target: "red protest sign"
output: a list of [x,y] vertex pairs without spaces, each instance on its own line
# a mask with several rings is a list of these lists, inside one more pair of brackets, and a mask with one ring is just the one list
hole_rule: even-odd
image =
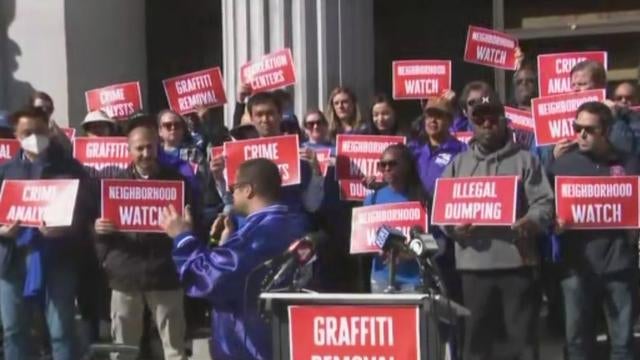
[[308,305],[306,306],[289,306],[289,343],[291,359],[390,359],[417,360],[421,358],[420,349],[419,309],[415,306],[332,306]]
[[79,137],[74,140],[73,153],[74,158],[86,167],[90,168],[92,173],[97,172],[101,172],[104,177],[111,177],[127,167],[130,163],[127,138],[123,137]]
[[456,139],[466,144],[468,144],[473,137],[473,135],[474,135],[472,131],[464,131],[460,132],[454,132],[453,134]]
[[179,113],[183,114],[195,111],[199,107],[212,107],[221,106],[226,103],[226,96],[224,91],[222,75],[219,67],[215,67],[163,80],[163,85],[170,109]]
[[75,137],[76,133],[76,129],[74,128],[61,128],[62,131],[69,140],[73,141]]
[[242,83],[250,83],[252,88],[253,93],[273,90],[295,84],[296,80],[295,68],[293,62],[291,50],[287,48],[265,55],[258,59],[249,62],[241,66],[240,70]]
[[11,224],[19,220],[22,226],[31,227],[39,227],[44,222],[48,227],[68,226],[72,225],[79,181],[74,179],[65,179],[63,180],[5,180],[0,191],[0,224]]
[[632,106],[631,105],[630,110],[636,112],[640,112],[640,106]]
[[362,178],[370,176],[380,176],[377,166],[381,155],[386,148],[391,145],[406,142],[406,138],[402,136],[355,135],[345,134],[338,134],[336,142],[336,179],[341,183],[340,188],[347,191],[340,194],[342,200],[360,200],[364,199],[364,188],[361,184]]
[[265,158],[274,162],[279,168],[282,179],[282,186],[300,184],[300,162],[298,136],[296,135],[279,136],[228,142],[224,142],[224,153],[226,157],[226,171],[229,185],[235,184],[236,173],[239,166],[246,160],[257,158]]
[[510,124],[512,128],[521,130],[525,131],[529,131],[533,132],[534,128],[534,124],[531,112],[530,111],[518,109],[510,107],[505,107],[505,117],[511,120]]
[[1,164],[11,159],[19,152],[20,148],[20,144],[18,140],[12,139],[0,139],[0,164]]
[[445,91],[451,88],[451,61],[447,60],[400,60],[392,62],[393,89],[393,99],[424,99],[441,95]]
[[312,149],[315,151],[316,155],[319,164],[320,170],[320,172],[325,178],[331,162],[331,149],[322,149],[318,148],[320,149]]
[[518,42],[517,38],[507,34],[492,30],[469,25],[465,47],[464,60],[468,62],[484,65],[501,69],[516,70],[516,49],[518,46]]
[[112,221],[119,231],[128,232],[162,232],[159,226],[159,222],[162,209],[170,205],[174,207],[178,213],[182,214],[184,206],[184,183],[180,181],[150,180],[108,179],[103,179],[101,185],[101,217]]
[[539,97],[542,97],[572,92],[570,73],[573,67],[578,63],[587,60],[594,60],[602,63],[607,69],[607,52],[603,51],[590,51],[586,52],[575,52],[563,53],[545,54],[537,56]]
[[211,148],[211,158],[214,158],[225,155],[224,154],[224,146],[217,146]]
[[98,110],[102,110],[106,112],[109,117],[116,119],[126,119],[134,113],[142,109],[142,99],[139,81],[112,85],[106,87],[90,90],[85,92],[85,96],[88,112]]
[[534,131],[537,146],[549,145],[554,144],[566,139],[574,139],[576,135],[572,126],[576,116],[576,111],[581,104],[592,101],[603,101],[605,98],[605,89],[591,90],[532,99],[532,113],[534,121]]
[[376,253],[381,250],[375,245],[376,232],[383,224],[399,230],[403,232],[408,240],[410,235],[410,229],[416,225],[423,229],[428,229],[428,219],[426,211],[420,202],[404,202],[402,203],[397,203],[367,206],[353,208],[352,213],[352,220],[350,250],[350,254],[367,253]]
[[465,224],[480,225],[511,225],[515,222],[517,198],[517,176],[493,176],[491,177],[474,177],[440,178],[436,180],[436,184],[432,212],[432,223],[438,225],[461,225]]
[[567,229],[623,229],[640,227],[638,181],[638,177],[634,176],[588,177],[559,176],[555,178],[556,214],[557,218],[563,221]]

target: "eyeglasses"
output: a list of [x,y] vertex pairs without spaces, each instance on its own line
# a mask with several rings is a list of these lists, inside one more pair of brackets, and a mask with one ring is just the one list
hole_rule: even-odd
[[488,121],[491,126],[495,125],[499,122],[500,118],[498,116],[490,115],[481,115],[479,116],[473,116],[472,115],[471,120],[475,125],[479,126],[483,125]]
[[630,95],[617,95],[613,97],[614,102],[615,101],[621,101],[626,100],[624,101],[632,102],[634,99],[634,97]]
[[597,132],[600,128],[599,126],[585,126],[577,124],[575,122],[573,124],[572,123],[573,129],[576,134],[581,134],[583,131],[591,135]]
[[318,127],[324,126],[325,124],[324,122],[320,121],[308,121],[305,123],[305,127],[308,129],[312,129],[317,126]]
[[178,122],[165,122],[161,124],[162,127],[168,130],[174,129],[178,129],[182,128],[182,124]]
[[385,160],[387,161],[382,160],[378,162],[378,166],[377,166],[379,170],[383,170],[387,168],[391,168],[389,169],[395,168],[398,164],[399,163],[395,160]]
[[251,184],[247,182],[238,182],[234,184],[229,186],[230,193],[232,193],[232,194],[237,190],[244,186],[249,185]]

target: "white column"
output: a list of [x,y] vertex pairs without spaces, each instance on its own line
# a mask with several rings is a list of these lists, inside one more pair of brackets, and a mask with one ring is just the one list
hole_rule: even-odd
[[326,104],[328,95],[333,88],[340,85],[351,86],[365,103],[371,95],[373,86],[373,0],[222,0],[223,14],[223,68],[225,80],[225,87],[229,100],[225,113],[225,122],[229,127],[232,123],[232,117],[240,66],[251,58],[286,47],[291,47],[296,68],[297,82],[292,90],[296,113],[300,119],[308,109],[315,108],[323,109]]

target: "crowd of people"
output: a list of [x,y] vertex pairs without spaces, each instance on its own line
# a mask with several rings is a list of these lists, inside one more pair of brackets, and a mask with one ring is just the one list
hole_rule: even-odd
[[[72,144],[52,119],[55,104],[50,96],[38,91],[22,108],[0,113],[0,137],[18,139],[21,149],[14,158],[0,166],[0,179],[80,179],[80,184],[72,226],[30,228],[17,223],[0,226],[0,307],[6,359],[27,359],[33,350],[32,311],[39,308],[53,359],[78,359],[75,312],[86,321],[92,341],[100,340],[100,322],[110,321],[113,342],[144,347],[157,330],[166,359],[186,359],[191,331],[210,320],[211,356],[215,359],[271,359],[270,329],[255,306],[265,271],[253,273],[256,266],[284,252],[293,241],[313,231],[322,231],[328,240],[319,244],[310,288],[323,292],[382,292],[389,287],[389,266],[386,256],[349,255],[352,209],[357,206],[418,201],[429,211],[438,178],[508,175],[519,177],[517,217],[512,227],[445,226],[428,228],[443,249],[437,258],[450,297],[472,311],[464,321],[461,359],[539,359],[539,319],[543,297],[555,330],[564,331],[568,359],[590,359],[595,355],[596,335],[603,325],[598,310],[603,308],[608,330],[611,359],[634,359],[633,329],[638,307],[638,230],[571,231],[555,218],[553,180],[557,176],[585,176],[640,175],[640,114],[631,109],[639,103],[637,84],[628,81],[618,85],[605,102],[586,102],[578,108],[573,125],[576,139],[537,148],[531,136],[514,136],[504,106],[490,85],[479,80],[467,83],[459,94],[450,91],[421,103],[423,112],[414,119],[400,119],[394,108],[394,101],[382,93],[372,98],[367,112],[348,86],[332,90],[325,110],[311,109],[299,119],[294,113],[290,95],[284,90],[254,93],[249,84],[241,84],[236,101],[233,127],[229,130],[204,107],[185,117],[166,108],[156,114],[137,113],[125,120],[113,120],[103,111],[89,112],[80,126],[86,137],[126,136],[131,164],[125,169],[88,170],[72,157]],[[100,217],[100,179],[109,178],[184,181],[186,192],[184,213],[167,206],[160,221],[164,233],[128,233],[119,231],[111,219]],[[408,142],[386,147],[377,166],[383,179],[364,178],[362,183],[372,191],[362,202],[342,201],[333,163],[323,175],[315,150],[328,149],[334,158],[337,134],[402,135]],[[283,186],[277,166],[267,159],[248,160],[239,167],[234,184],[226,184],[224,154],[213,156],[211,149],[231,141],[279,136],[292,133],[300,137],[301,180],[299,185]],[[523,61],[513,75],[511,106],[528,111],[537,93],[537,71],[533,63]],[[570,73],[573,92],[607,87],[606,71],[601,63],[588,60],[576,64]],[[397,289],[402,292],[418,291],[422,280],[416,260],[402,258],[397,267]],[[462,130],[474,133],[468,145],[453,135]]]

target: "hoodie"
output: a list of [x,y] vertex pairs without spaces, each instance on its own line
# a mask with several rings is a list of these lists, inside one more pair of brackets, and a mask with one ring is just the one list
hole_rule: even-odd
[[[506,143],[501,149],[489,154],[483,154],[478,143],[473,138],[469,145],[469,149],[456,157],[443,172],[442,178],[485,176],[518,176],[518,199],[516,219],[525,216],[536,223],[540,229],[545,229],[552,223],[554,208],[554,198],[552,189],[538,159],[515,143],[511,131],[508,130]],[[467,240],[454,237],[453,226],[443,226],[445,233],[455,240],[456,265],[459,270],[484,270],[513,269],[525,266],[523,259],[518,248],[515,244],[516,232],[507,227],[493,226],[479,226],[472,230],[471,235]],[[538,260],[537,247],[530,244],[528,251]]]

